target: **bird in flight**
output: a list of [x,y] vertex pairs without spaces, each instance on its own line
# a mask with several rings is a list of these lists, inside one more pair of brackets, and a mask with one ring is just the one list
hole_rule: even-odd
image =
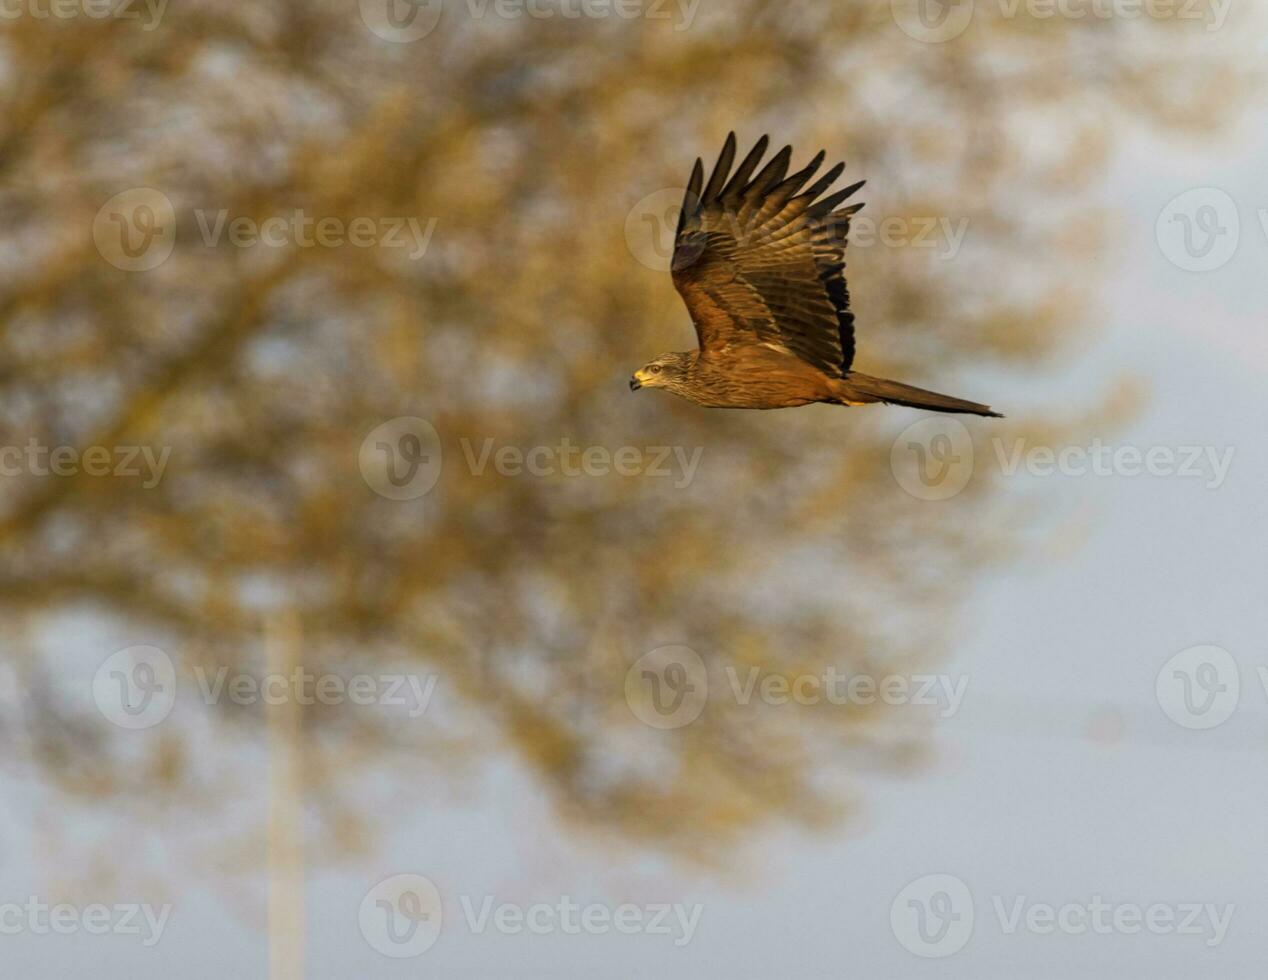
[[843,270],[850,220],[864,205],[842,206],[865,182],[823,196],[846,168],[841,162],[806,189],[825,159],[822,151],[805,169],[788,176],[792,148],[786,146],[757,172],[770,140],[765,135],[732,173],[738,144],[732,132],[706,186],[702,160],[697,160],[688,186],[676,235],[672,264],[673,282],[686,303],[697,333],[699,350],[661,355],[633,374],[630,388],[659,387],[706,407],[776,409],[822,402],[855,406],[879,402],[941,412],[1001,417],[988,406],[850,370],[855,351],[854,320]]

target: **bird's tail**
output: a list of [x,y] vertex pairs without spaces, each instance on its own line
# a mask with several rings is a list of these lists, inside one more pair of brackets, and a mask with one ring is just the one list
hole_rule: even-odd
[[878,378],[851,371],[840,384],[842,400],[848,403],[879,402],[939,412],[973,414],[989,417],[1004,417],[986,405],[933,392],[899,382]]

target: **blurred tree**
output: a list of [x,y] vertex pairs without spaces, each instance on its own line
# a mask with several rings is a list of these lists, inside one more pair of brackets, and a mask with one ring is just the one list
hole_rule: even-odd
[[[541,17],[515,4],[363,2],[188,0],[129,19],[7,19],[0,47],[0,445],[171,449],[163,476],[40,475],[27,463],[0,484],[0,593],[5,615],[4,657],[27,693],[24,736],[42,778],[99,806],[227,808],[255,782],[260,756],[234,747],[259,729],[260,710],[200,697],[196,671],[260,671],[262,623],[273,609],[294,609],[305,632],[304,662],[316,673],[437,672],[436,702],[422,720],[383,708],[311,706],[303,712],[311,802],[338,843],[357,845],[384,787],[416,793],[429,766],[455,770],[504,745],[578,824],[668,851],[716,857],[764,822],[824,823],[848,805],[851,766],[906,764],[924,746],[924,727],[898,708],[737,704],[724,671],[912,673],[953,647],[955,603],[1013,542],[1019,515],[1003,507],[982,467],[964,493],[936,504],[903,493],[890,473],[890,447],[912,413],[820,407],[771,414],[712,412],[624,387],[630,371],[659,350],[692,346],[692,330],[665,270],[673,203],[697,153],[712,159],[728,129],[794,143],[801,162],[821,146],[849,159],[848,179],[870,178],[850,260],[862,370],[985,398],[1025,416],[971,370],[1032,371],[1075,338],[1108,253],[1088,193],[1125,121],[1171,131],[1213,130],[1228,118],[1248,74],[1198,23],[1034,18],[983,2],[959,37],[926,44],[900,28],[902,2],[783,3],[737,0],[640,5],[641,16]],[[111,726],[86,698],[96,669],[115,648],[156,644],[175,660],[182,695],[168,720],[141,733]],[[626,670],[663,644],[687,644],[703,658],[714,693],[697,721],[669,733],[641,724],[624,700]],[[444,460],[436,487],[416,500],[388,500],[366,435],[391,418],[423,417],[438,432]],[[566,476],[560,447],[676,447],[669,476],[609,474]],[[483,452],[555,446],[551,476],[500,474]],[[242,218],[273,223],[270,244],[244,245]],[[358,228],[376,244],[332,243]],[[404,249],[381,240],[399,220]]]

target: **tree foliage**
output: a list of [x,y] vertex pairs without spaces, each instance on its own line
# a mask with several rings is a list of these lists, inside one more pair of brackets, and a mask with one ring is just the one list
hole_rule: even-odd
[[[450,0],[434,32],[409,44],[383,40],[349,2],[182,0],[152,30],[133,20],[15,18],[0,37],[0,426],[4,445],[171,447],[164,478],[20,475],[0,483],[0,595],[7,624],[3,655],[26,691],[21,736],[43,781],[100,805],[227,808],[254,783],[261,711],[198,698],[196,669],[261,671],[263,623],[289,609],[303,626],[303,662],[317,673],[437,672],[437,705],[422,719],[349,706],[304,708],[307,779],[322,828],[349,844],[377,819],[372,773],[417,796],[492,752],[509,751],[571,821],[626,840],[693,855],[718,854],[771,820],[818,825],[848,809],[853,768],[908,764],[927,742],[910,713],[886,707],[772,706],[713,696],[698,721],[670,733],[641,725],[624,700],[625,673],[642,654],[668,643],[696,649],[724,696],[728,668],[790,676],[837,669],[881,675],[926,669],[954,648],[956,604],[987,566],[1015,546],[1019,518],[983,472],[955,499],[933,503],[902,493],[890,472],[890,449],[910,412],[822,407],[779,413],[708,412],[624,383],[654,353],[693,344],[690,322],[662,266],[672,217],[664,206],[699,154],[711,160],[730,129],[847,159],[875,229],[848,252],[862,371],[994,401],[1021,427],[1040,406],[999,404],[988,378],[1031,374],[1087,343],[1096,280],[1107,272],[1106,217],[1089,194],[1125,124],[1171,132],[1210,130],[1227,118],[1247,73],[1194,24],[1007,17],[981,3],[971,28],[947,43],[919,43],[897,28],[889,2],[787,3],[703,0],[688,22],[681,6],[646,4],[638,18],[508,16],[500,6]],[[84,698],[99,663],[132,643],[162,646],[176,662],[183,695],[169,720],[141,734],[115,729]],[[381,246],[243,245],[206,239],[217,214],[260,222],[299,213],[314,219],[435,222],[424,256]],[[700,450],[695,478],[620,475],[508,474],[477,466],[483,447],[556,447]],[[402,502],[376,494],[360,471],[361,441],[387,419],[423,417],[439,432],[445,464],[434,490]],[[108,261],[92,235],[104,203],[132,187],[161,191],[175,211],[175,248],[155,269],[125,272]],[[928,219],[967,229],[957,249],[940,229],[914,241]]]

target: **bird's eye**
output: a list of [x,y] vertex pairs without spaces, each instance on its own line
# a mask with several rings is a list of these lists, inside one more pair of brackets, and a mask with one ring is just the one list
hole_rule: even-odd
[[651,373],[656,374],[661,373],[662,369],[661,365],[652,365],[649,369]]

